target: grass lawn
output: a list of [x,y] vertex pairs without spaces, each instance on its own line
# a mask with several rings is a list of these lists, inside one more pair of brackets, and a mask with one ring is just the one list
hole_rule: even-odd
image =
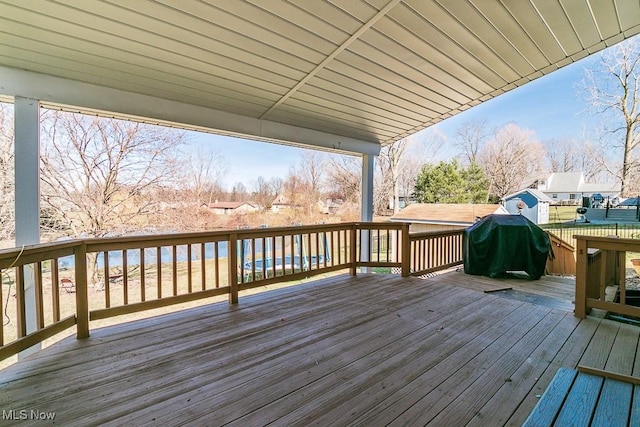
[[578,206],[551,206],[549,212],[549,223],[561,223],[575,220],[577,217],[576,210]]

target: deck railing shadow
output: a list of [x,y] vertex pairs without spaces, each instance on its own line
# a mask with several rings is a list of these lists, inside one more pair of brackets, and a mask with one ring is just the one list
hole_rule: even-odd
[[[404,276],[419,275],[444,269],[462,263],[462,230],[430,233],[410,234],[408,224],[386,223],[343,223],[321,225],[95,239],[85,239],[43,244],[0,251],[0,307],[4,320],[0,328],[0,361],[16,354],[75,325],[79,340],[90,335],[90,321],[112,317],[226,294],[231,305],[237,303],[240,291],[274,283],[301,279],[344,270],[355,276],[359,269],[383,268],[398,272]],[[35,312],[35,325],[31,319],[30,312]]]

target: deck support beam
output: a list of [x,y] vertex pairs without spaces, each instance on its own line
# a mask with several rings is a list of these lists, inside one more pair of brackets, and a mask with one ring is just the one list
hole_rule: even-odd
[[[35,99],[16,97],[14,103],[15,197],[15,247],[40,243],[39,225],[40,221],[40,143],[40,102]],[[36,313],[35,280],[35,265],[29,265],[24,267],[24,285],[26,334],[37,331]],[[40,344],[20,353],[21,358],[40,349]]]
[[381,146],[375,141],[363,140],[277,122],[162,98],[130,92],[59,77],[8,67],[0,66],[0,75],[2,75],[2,95],[20,96],[38,99],[44,107],[129,120],[136,120],[155,124],[267,142],[276,143],[310,149],[320,149],[347,154],[378,154]]

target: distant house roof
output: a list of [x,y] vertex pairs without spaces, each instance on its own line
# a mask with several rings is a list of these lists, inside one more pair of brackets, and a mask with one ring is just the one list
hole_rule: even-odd
[[290,204],[286,196],[279,194],[280,195],[276,196],[272,203],[272,205],[290,205]]
[[246,202],[216,202],[206,205],[211,209],[236,209],[240,207],[240,206],[247,205],[253,207],[255,206],[251,204]]
[[478,219],[487,215],[497,213],[508,214],[503,206],[495,204],[427,204],[418,203],[409,205],[398,213],[391,217],[391,221],[396,222],[424,223],[429,224],[464,225],[473,225]]
[[547,192],[567,193],[568,192],[578,192],[581,185],[583,184],[584,180],[582,172],[565,172],[561,173],[553,173],[548,177],[547,184]]
[[620,183],[597,183],[585,182],[584,175],[582,172],[556,172],[543,177],[539,177],[532,181],[529,186],[539,185],[538,188],[545,193],[582,193],[586,194],[597,193],[617,193],[621,191]]
[[617,183],[583,183],[580,188],[581,192],[586,194],[601,193],[619,193],[621,190],[621,185]]
[[533,189],[527,188],[503,197],[502,200],[507,200],[524,193],[528,193],[535,197],[539,201],[551,203],[554,203],[555,201],[540,190]]

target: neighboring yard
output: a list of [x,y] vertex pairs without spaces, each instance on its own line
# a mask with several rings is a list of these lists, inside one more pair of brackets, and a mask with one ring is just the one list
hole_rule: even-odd
[[[573,235],[602,236],[617,236],[621,238],[633,238],[640,239],[640,222],[627,222],[595,223],[573,222],[577,217],[575,206],[552,206],[550,209],[550,223],[541,225],[541,228],[554,234],[563,240],[575,247],[576,243]],[[629,260],[633,258],[640,258],[640,253],[627,252],[627,267],[631,269],[631,264]]]

